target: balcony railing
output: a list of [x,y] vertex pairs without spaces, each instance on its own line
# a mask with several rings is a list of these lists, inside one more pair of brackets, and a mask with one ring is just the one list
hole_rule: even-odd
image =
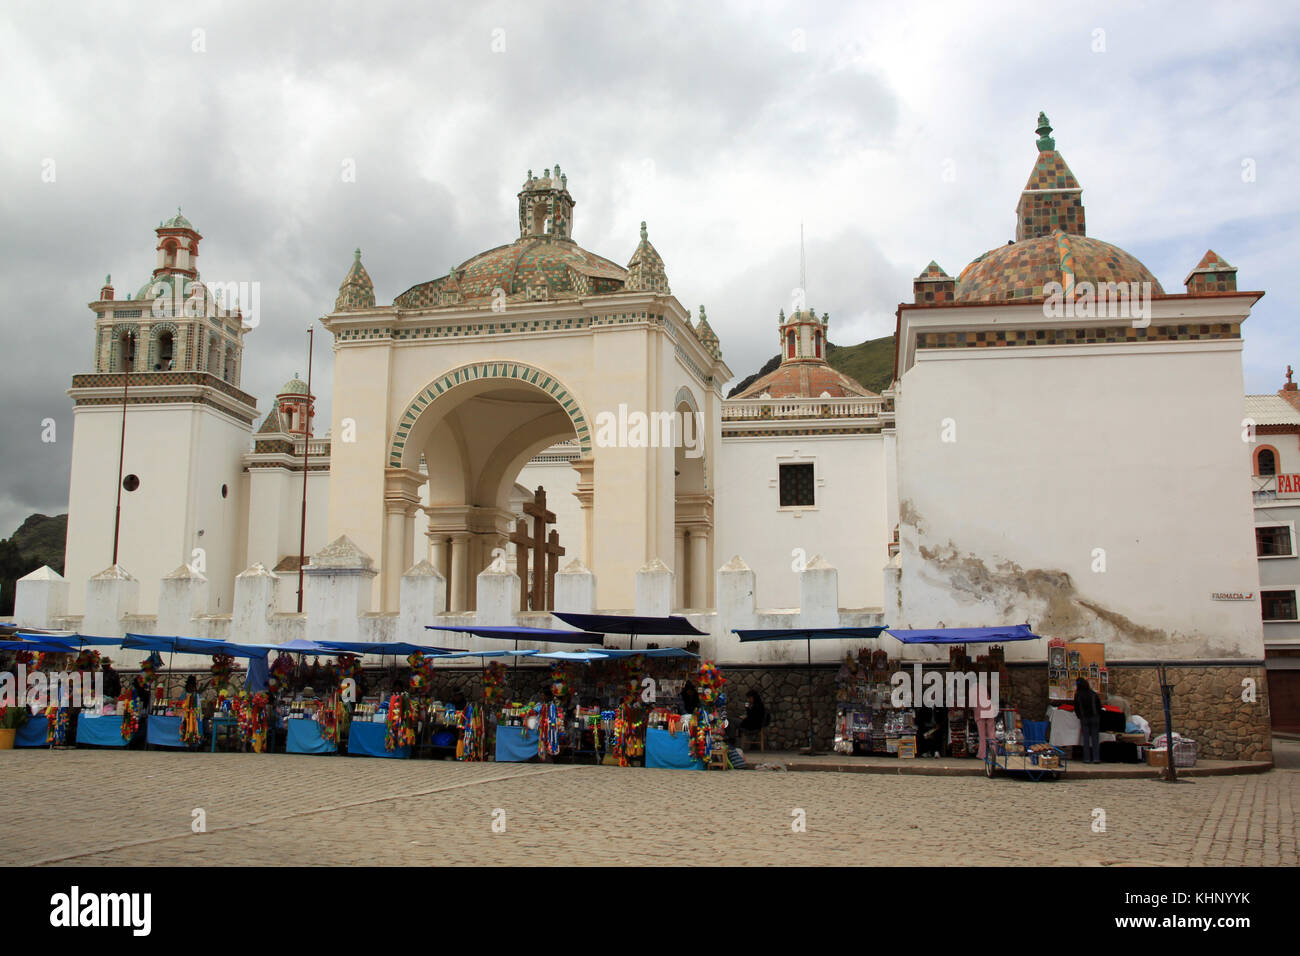
[[883,398],[852,397],[847,398],[745,399],[732,399],[724,402],[722,408],[723,421],[739,421],[875,417],[881,414],[885,404]]

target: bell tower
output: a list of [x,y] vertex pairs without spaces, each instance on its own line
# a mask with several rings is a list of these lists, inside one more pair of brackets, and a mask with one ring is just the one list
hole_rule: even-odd
[[209,579],[210,614],[230,611],[234,576],[242,570],[247,522],[240,520],[247,482],[240,458],[248,449],[257,409],[254,397],[241,391],[242,340],[248,329],[236,301],[240,283],[225,283],[217,294],[200,280],[197,263],[200,232],[180,213],[157,226],[153,269],[135,296],[120,297],[107,277],[89,307],[94,314],[94,352],[90,371],[72,376],[73,442],[65,566],[72,614],[84,607],[86,581],[111,565],[120,457],[123,476],[118,564],[140,582],[138,613],[149,613],[156,608],[159,581],[185,563]]
[[520,239],[548,237],[567,240],[571,239],[574,201],[567,189],[567,178],[557,163],[551,172],[544,170],[542,176],[536,178],[530,168],[525,184],[518,195],[519,207]]

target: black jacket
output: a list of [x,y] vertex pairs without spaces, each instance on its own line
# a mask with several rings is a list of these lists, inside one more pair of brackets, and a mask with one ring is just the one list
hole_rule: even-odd
[[1076,689],[1074,700],[1074,708],[1075,714],[1081,721],[1087,719],[1100,719],[1101,713],[1101,704],[1099,696],[1089,685],[1085,687]]

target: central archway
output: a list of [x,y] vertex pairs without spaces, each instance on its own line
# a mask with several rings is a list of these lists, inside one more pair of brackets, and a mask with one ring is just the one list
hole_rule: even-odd
[[[448,611],[474,610],[476,575],[490,564],[495,549],[505,547],[514,523],[511,501],[517,475],[537,453],[558,441],[575,441],[587,456],[591,442],[588,416],[573,391],[546,370],[519,362],[484,362],[461,366],[438,377],[409,401],[390,438],[385,503],[388,519],[387,544],[398,557],[397,567],[413,549],[416,517],[422,511],[428,518],[429,557],[448,582]],[[389,580],[384,587],[395,594],[398,582]]]

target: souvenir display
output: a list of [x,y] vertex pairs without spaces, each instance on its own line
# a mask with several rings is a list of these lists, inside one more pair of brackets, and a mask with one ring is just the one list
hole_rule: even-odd
[[484,704],[492,710],[505,701],[506,697],[505,683],[508,671],[505,665],[498,661],[492,661],[485,669],[483,678],[484,690]]
[[119,700],[119,704],[122,710],[123,719],[120,733],[123,739],[128,741],[132,739],[139,730],[139,719],[140,707],[137,696],[130,694],[124,694]]
[[191,692],[183,696],[180,707],[181,724],[179,734],[180,742],[188,746],[197,745],[202,739],[198,715],[199,707],[197,693]]
[[234,699],[232,708],[236,717],[236,726],[241,743],[246,746],[251,745],[254,753],[262,753],[265,748],[269,724],[268,718],[269,700],[266,694],[260,692],[251,696],[246,691]]
[[386,723],[385,749],[391,751],[397,748],[415,744],[415,720],[412,711],[410,697],[406,694],[393,694],[388,703]]
[[267,687],[269,692],[278,694],[282,691],[287,690],[290,685],[295,665],[292,656],[287,653],[280,653],[270,668]]
[[46,743],[51,746],[65,746],[67,742],[67,737],[70,715],[70,709],[65,707],[55,707],[51,706],[46,708],[44,714],[47,721],[47,730]]
[[210,668],[213,686],[217,688],[223,688],[228,686],[234,669],[234,658],[224,653],[212,654],[212,663]]
[[420,696],[424,696],[432,692],[433,660],[417,650],[407,657],[407,662],[411,669],[409,685],[411,693]]

